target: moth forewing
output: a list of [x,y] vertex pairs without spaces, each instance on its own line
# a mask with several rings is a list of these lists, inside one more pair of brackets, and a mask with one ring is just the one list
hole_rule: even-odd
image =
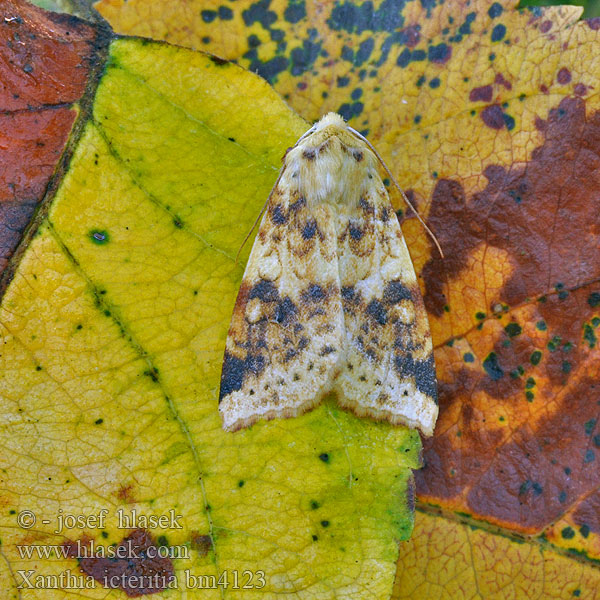
[[263,419],[294,417],[317,405],[325,393],[335,389],[339,404],[356,414],[417,428],[431,436],[437,415],[435,370],[428,322],[413,266],[388,194],[379,175],[377,158],[366,143],[336,114],[330,113],[300,139],[285,157],[281,173],[260,224],[235,305],[227,342],[221,381],[220,407],[224,428],[233,431]]

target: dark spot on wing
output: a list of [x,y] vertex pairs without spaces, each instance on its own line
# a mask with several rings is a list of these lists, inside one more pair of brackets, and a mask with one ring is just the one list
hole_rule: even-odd
[[303,238],[307,240],[313,238],[317,230],[317,224],[315,219],[309,219],[305,224],[303,228],[302,233]]
[[296,211],[302,208],[306,205],[306,200],[304,197],[300,197],[299,199],[290,205],[290,211]]
[[367,213],[372,214],[374,213],[374,206],[370,203],[364,198],[361,198],[359,202],[360,207]]
[[327,295],[325,291],[322,287],[317,284],[311,284],[302,294],[302,299],[306,302],[319,302],[325,299]]
[[403,300],[411,300],[412,296],[410,290],[398,280],[395,280],[388,283],[384,289],[383,300],[386,304],[391,305],[396,304]]
[[385,325],[387,322],[387,312],[385,308],[381,302],[377,299],[373,299],[366,307],[366,313],[374,320],[380,325]]
[[271,219],[274,224],[279,225],[285,224],[287,221],[287,217],[283,210],[281,204],[277,204],[272,208],[271,213]]
[[280,324],[284,326],[288,326],[291,320],[295,319],[296,315],[298,311],[296,306],[292,300],[287,296],[283,300],[279,302],[275,310],[275,321]]
[[219,403],[223,397],[228,395],[232,392],[241,389],[243,381],[244,371],[244,361],[226,352],[224,359],[221,378],[221,386],[220,388]]
[[414,361],[412,353],[406,353],[395,357],[394,367],[400,376],[405,378],[414,377],[417,389],[431,398],[437,403],[437,386],[435,372],[434,360],[432,355],[427,359],[423,361],[418,360]]
[[265,366],[265,359],[263,355],[257,354],[248,354],[244,363],[245,371],[249,371],[258,376],[263,370]]
[[327,345],[322,347],[320,352],[319,355],[323,357],[329,354],[336,352],[336,348],[330,345]]
[[358,302],[360,298],[360,294],[356,292],[355,288],[352,286],[345,286],[341,288],[341,293],[342,299],[346,302],[350,303],[354,303]]
[[301,351],[309,345],[309,339],[305,336],[304,336],[299,340],[298,347]]
[[352,154],[356,162],[360,162],[363,160],[364,156],[362,152],[358,150],[354,150]]
[[309,148],[303,151],[303,157],[307,160],[311,161],[315,159],[316,157],[316,153],[315,149],[311,148]]
[[349,231],[350,235],[354,240],[358,241],[363,238],[364,233],[363,229],[359,227],[352,223],[350,223],[349,227]]
[[249,300],[257,298],[264,302],[273,302],[279,300],[279,294],[277,289],[273,282],[265,280],[260,280],[257,284],[252,287],[249,294]]

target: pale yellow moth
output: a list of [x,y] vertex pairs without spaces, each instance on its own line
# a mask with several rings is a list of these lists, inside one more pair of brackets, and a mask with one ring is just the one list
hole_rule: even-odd
[[436,380],[431,337],[426,313],[408,250],[387,192],[378,171],[379,157],[369,142],[334,113],[329,113],[307,131],[285,155],[280,175],[270,195],[240,287],[228,335],[222,372],[219,406],[225,430],[234,431],[264,419],[294,417],[316,406],[327,392],[336,391],[338,403],[356,414],[418,428],[426,435],[432,435],[438,411]]

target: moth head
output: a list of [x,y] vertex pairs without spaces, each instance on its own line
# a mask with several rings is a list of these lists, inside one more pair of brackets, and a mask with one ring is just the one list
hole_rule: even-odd
[[307,131],[298,141],[296,146],[318,148],[322,145],[326,146],[330,138],[337,138],[342,145],[348,148],[364,148],[364,142],[358,138],[353,129],[348,126],[343,117],[336,113],[330,112],[324,116]]
[[346,130],[347,128],[346,122],[344,120],[338,113],[330,112],[321,118],[313,127],[314,132],[320,131],[325,129],[329,127],[336,129]]

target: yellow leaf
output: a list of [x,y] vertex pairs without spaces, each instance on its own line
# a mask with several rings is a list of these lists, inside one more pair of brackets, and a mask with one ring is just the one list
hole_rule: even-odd
[[413,536],[409,542],[401,545],[397,576],[392,600],[426,599],[453,600],[457,598],[467,598],[491,600],[505,600],[509,598],[542,598],[550,600],[566,598],[591,599],[596,597],[600,579],[598,571],[557,551],[542,540],[530,543],[496,534],[475,527],[454,522],[417,511]]
[[[231,575],[248,571],[257,587],[264,572],[264,597],[334,598],[387,597],[392,587],[399,540],[409,537],[412,525],[411,469],[419,467],[420,440],[416,431],[358,419],[328,402],[300,418],[271,421],[234,434],[223,432],[217,408],[217,391],[225,337],[243,266],[233,259],[276,179],[281,156],[307,127],[261,79],[232,64],[180,48],[132,39],[114,41],[89,114],[81,114],[85,123],[66,174],[3,299],[0,314],[2,349],[0,358],[2,495],[0,583],[15,596],[24,571],[33,570],[31,577],[98,572],[108,561],[79,562],[60,553],[68,540],[105,547],[122,542],[133,528],[117,514],[171,515],[172,523],[146,527],[157,545],[173,547],[179,554],[173,561],[178,587],[156,597],[183,597],[201,578],[229,574],[229,588],[198,592],[203,598],[256,597],[256,589],[233,591]],[[50,590],[20,592],[28,597],[67,598],[73,593],[49,578]],[[33,546],[55,547],[51,558],[26,555]],[[96,591],[78,590],[82,597],[106,597],[99,582]],[[88,520],[106,511],[105,523]],[[71,523],[69,515],[89,519],[84,523]],[[133,594],[135,584],[120,587]]]

